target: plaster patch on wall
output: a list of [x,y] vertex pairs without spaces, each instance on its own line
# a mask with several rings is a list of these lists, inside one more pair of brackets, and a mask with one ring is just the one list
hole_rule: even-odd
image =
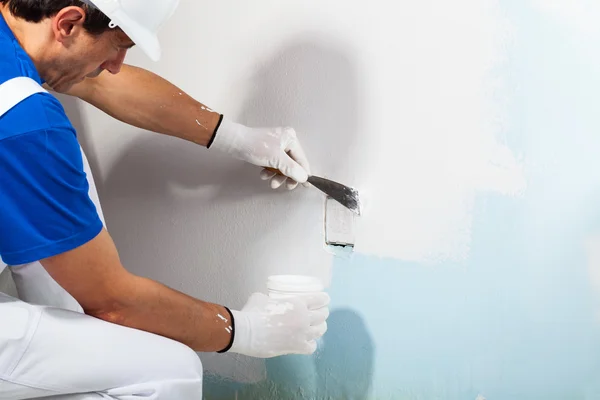
[[361,253],[427,263],[464,259],[469,255],[473,206],[476,195],[483,192],[514,196],[522,194],[526,187],[522,161],[510,149],[503,139],[507,121],[507,96],[501,74],[514,35],[512,27],[500,10],[497,1],[461,0],[457,2],[429,1],[414,3],[395,21],[396,15],[386,16],[390,21],[380,23],[383,51],[375,87],[378,93],[394,93],[384,100],[370,99],[379,105],[379,119],[374,122],[369,134],[371,138],[369,173],[364,172],[357,186],[361,193],[363,216],[358,220],[355,251]]
[[325,215],[325,239],[327,245],[350,247],[350,248],[354,247],[355,241],[355,231],[354,227],[355,223],[355,214],[333,199],[329,197],[326,198]]

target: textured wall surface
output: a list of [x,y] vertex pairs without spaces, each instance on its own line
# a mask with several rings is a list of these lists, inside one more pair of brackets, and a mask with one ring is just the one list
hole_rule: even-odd
[[164,28],[164,60],[152,66],[134,50],[129,61],[156,70],[211,107],[249,125],[292,125],[299,131],[316,172],[357,186],[365,197],[365,213],[357,227],[357,253],[349,258],[331,256],[323,247],[323,198],[317,191],[272,192],[256,180],[257,170],[180,141],[142,132],[115,122],[86,106],[66,100],[94,168],[109,227],[128,269],[204,299],[239,307],[253,290],[262,290],[270,273],[306,273],[325,279],[333,299],[330,327],[315,357],[287,357],[264,361],[228,356],[204,355],[207,399],[472,399],[548,399],[591,400],[600,398],[600,181],[599,52],[598,6],[586,0],[506,0],[410,1],[274,0],[201,2],[184,0],[174,19]]

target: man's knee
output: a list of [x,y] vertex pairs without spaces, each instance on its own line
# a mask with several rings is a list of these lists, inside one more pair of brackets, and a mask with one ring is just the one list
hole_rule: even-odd
[[202,383],[203,375],[203,367],[200,359],[197,353],[187,346],[181,343],[165,338],[159,338],[163,340],[154,343],[156,349],[154,352],[153,362],[155,364],[152,368],[165,379],[170,380],[180,380],[191,381],[195,380]]
[[141,392],[156,393],[156,399],[202,399],[203,383],[203,368],[199,356],[190,348],[180,343],[169,340],[164,340],[160,349],[155,352],[156,357],[153,360],[154,366],[147,366],[148,370],[154,370],[153,372],[147,371],[146,375],[147,382],[131,387],[122,388],[118,391],[108,391],[107,394],[119,398],[118,395]]
[[203,367],[200,359],[197,353],[190,348],[182,344],[178,343],[178,350],[173,355],[173,366],[175,370],[181,372],[183,376],[180,378],[187,379],[198,379],[202,382],[203,372]]
[[165,398],[166,399],[176,398],[181,399],[201,399],[203,394],[203,368],[198,354],[188,347],[178,342],[175,350],[171,353],[167,362],[170,362],[171,378],[164,381],[164,385],[162,390],[157,390],[160,394],[159,399]]

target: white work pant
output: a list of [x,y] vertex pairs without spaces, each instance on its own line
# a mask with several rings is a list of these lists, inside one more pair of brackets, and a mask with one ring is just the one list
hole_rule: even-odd
[[[13,400],[43,398],[50,400],[89,400],[108,399],[129,400],[140,399],[153,400],[166,399],[173,400],[202,399],[202,365],[196,353],[183,344],[152,334],[108,323],[75,311],[54,307],[33,305],[0,293],[0,400]],[[76,301],[57,285],[38,262],[24,267],[12,269],[20,296],[27,301],[66,305],[81,310]],[[36,288],[36,284],[50,291],[31,290]],[[53,293],[45,298],[39,293]]]
[[[39,263],[10,268],[21,300],[0,293],[0,400],[44,399],[49,400],[202,400],[202,366],[197,354],[185,345],[156,335],[108,323],[83,314],[81,307],[66,291],[56,283]],[[89,165],[84,154],[84,162],[90,185],[90,196],[96,205],[101,218],[103,217]]]

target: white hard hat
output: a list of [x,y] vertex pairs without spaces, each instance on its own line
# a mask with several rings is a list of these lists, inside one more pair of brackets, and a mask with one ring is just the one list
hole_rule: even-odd
[[179,0],[83,0],[84,2],[92,4],[105,14],[111,21],[110,28],[118,27],[126,33],[134,43],[138,46],[154,61],[159,61],[161,54],[161,49],[157,34],[159,29],[173,14],[179,4]]

